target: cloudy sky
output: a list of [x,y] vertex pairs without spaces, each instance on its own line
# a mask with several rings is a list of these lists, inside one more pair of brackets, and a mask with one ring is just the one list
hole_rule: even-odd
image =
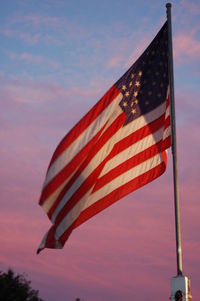
[[[0,0],[0,105],[0,137],[1,141],[0,156],[0,270],[6,271],[10,267],[19,273],[25,272],[35,289],[39,289],[41,297],[46,301],[72,301],[78,297],[85,301],[107,301],[136,300],[141,301],[168,300],[170,295],[170,278],[176,275],[176,264],[171,152],[169,149],[168,165],[166,173],[154,182],[131,194],[93,218],[74,231],[63,250],[44,250],[40,255],[36,255],[37,248],[50,223],[38,202],[47,167],[55,147],[72,126],[88,111],[137,58],[153,38],[166,19],[165,1],[125,0],[98,1],[94,0],[34,0]],[[200,293],[199,281],[200,277],[200,223],[199,162],[200,140],[199,136],[200,124],[199,118],[200,98],[200,1],[178,0],[172,1],[176,110],[177,120],[178,162],[184,275],[190,276],[193,299],[197,300]]]

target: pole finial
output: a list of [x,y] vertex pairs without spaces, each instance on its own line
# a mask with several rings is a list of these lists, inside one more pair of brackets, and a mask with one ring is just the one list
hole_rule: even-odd
[[167,3],[166,6],[166,8],[171,8],[172,6],[172,4],[171,3]]

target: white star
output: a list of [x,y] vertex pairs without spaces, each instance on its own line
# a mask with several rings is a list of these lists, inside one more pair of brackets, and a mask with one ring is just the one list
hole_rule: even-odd
[[138,88],[140,86],[140,82],[138,81],[137,80],[135,84]]

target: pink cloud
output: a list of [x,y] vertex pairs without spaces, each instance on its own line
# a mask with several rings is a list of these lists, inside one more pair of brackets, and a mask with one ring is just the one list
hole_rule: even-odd
[[[118,67],[122,65],[126,68],[130,67],[142,53],[145,49],[145,48],[148,44],[149,39],[146,37],[139,41],[136,46],[134,45],[131,49],[134,49],[130,52],[132,53],[128,53],[130,50],[130,46],[131,42],[130,43],[130,38],[126,40],[126,39],[119,40],[117,43],[119,46],[115,48],[117,49],[116,53],[113,53],[111,58],[110,58],[106,64],[106,68],[112,68],[110,69]],[[132,36],[133,40],[137,37],[135,37]]]
[[27,44],[32,46],[38,43],[41,39],[41,35],[40,33],[36,33],[26,32],[24,30],[20,30],[15,28],[13,28],[9,26],[10,27],[8,27],[1,29],[2,34],[9,38],[14,38],[12,37],[23,40]]
[[11,38],[19,39],[26,43],[27,45],[31,46],[35,45],[39,43],[53,44],[58,46],[63,45],[63,40],[56,36],[49,33],[43,33],[41,36],[41,33],[29,31],[24,31],[24,29],[19,29],[13,28],[15,29],[9,28],[5,28],[0,31],[6,36],[6,37]]
[[185,33],[181,32],[177,34],[174,38],[174,55],[175,59],[181,60],[181,61],[187,58],[194,60],[199,59],[200,47],[200,40],[199,40],[195,37],[196,31],[197,30],[193,30],[193,31],[189,33],[187,32]]
[[19,32],[15,31],[17,32],[13,32],[13,36],[17,38],[18,37],[29,45],[33,46],[34,45],[35,45],[41,41],[42,37],[41,39],[41,35],[40,33],[36,33],[34,34],[29,32],[17,31]]
[[[31,15],[16,15],[11,18],[5,27],[0,30],[6,37],[19,39],[23,41],[27,44],[32,46],[38,44],[39,42],[48,43],[46,44],[52,43],[55,45],[60,45],[63,43],[62,40],[57,37],[50,32],[50,29],[56,31],[59,27],[59,29],[64,27],[64,23],[66,23],[65,19],[60,17],[43,16],[39,15],[29,14]],[[43,30],[43,34],[41,36],[41,29]]]
[[188,12],[193,15],[198,15],[200,12],[200,4],[196,2],[192,1],[185,0],[181,0],[181,4],[184,8]]
[[20,15],[22,14],[16,14],[13,18],[12,16],[11,24],[15,24],[14,25],[18,24],[22,24],[26,26],[30,26],[33,27],[38,28],[42,26],[54,28],[57,27],[62,27],[65,22],[65,19],[61,17],[50,16],[46,15],[34,14]]
[[5,29],[1,29],[1,32],[7,37],[12,37],[14,35],[14,31],[12,29],[8,28],[3,28]]
[[61,17],[55,17],[46,15],[34,14],[30,14],[26,15],[16,14],[9,19],[5,27],[0,29],[1,33],[3,33],[6,37],[11,38],[19,39],[23,41],[27,44],[31,46],[35,45],[39,43],[51,44],[59,46],[64,44],[64,41],[70,37],[70,40],[76,39],[85,38],[89,36],[88,31],[87,31],[77,23],[70,21],[65,18]]
[[108,60],[107,65],[106,63],[107,67],[108,68],[114,68],[120,66],[123,59],[121,55],[119,54],[115,56],[114,56]]
[[139,39],[141,40],[137,43],[137,47],[136,48],[132,48],[134,49],[131,54],[131,56],[130,54],[127,60],[126,67],[128,67],[134,63],[139,57],[143,52],[149,44],[151,40],[148,34],[145,38],[144,36],[143,39]]
[[11,52],[8,54],[11,59],[16,60],[22,61],[30,64],[45,65],[43,66],[49,67],[55,69],[59,68],[60,66],[60,64],[56,61],[48,59],[45,57],[41,55],[36,55],[26,52],[18,54],[13,52]]
[[[97,93],[94,89],[90,89],[87,87],[77,86],[73,86],[69,88],[65,86],[58,83],[49,81],[41,80],[36,80],[32,78],[27,79],[19,78],[11,78],[7,79],[5,78],[1,78],[0,87],[1,85],[2,93],[7,98],[9,98],[18,103],[41,104],[45,102],[56,102],[57,100],[61,101],[65,100],[69,100],[75,97],[91,97]],[[27,61],[31,63],[37,62],[38,63],[43,61],[43,57],[39,56],[33,56],[25,53],[20,55],[18,59]],[[94,83],[92,79],[91,84],[94,88]],[[99,86],[95,84],[96,88]],[[51,63],[48,60],[47,63]]]

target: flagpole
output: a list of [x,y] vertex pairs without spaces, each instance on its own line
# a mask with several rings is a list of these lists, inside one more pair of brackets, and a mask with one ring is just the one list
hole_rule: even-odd
[[178,180],[177,157],[176,129],[175,107],[174,94],[174,83],[173,60],[172,36],[171,13],[171,2],[166,4],[167,11],[168,33],[168,53],[169,57],[168,61],[169,71],[170,98],[170,104],[172,140],[172,148],[173,170],[174,194],[174,199],[175,221],[176,243],[176,248],[177,270],[177,276],[171,278],[171,295],[170,299],[176,301],[182,300],[185,301],[191,301],[192,299],[190,288],[190,282],[189,277],[183,276],[182,265],[182,254],[181,241],[180,220],[179,199]]
[[171,14],[171,3],[167,3],[166,6],[167,10],[168,32],[168,37],[169,67],[169,73],[170,95],[170,101],[171,119],[172,141],[172,150],[173,166],[173,170],[174,192],[174,198],[175,220],[176,242],[177,271],[177,275],[182,275],[182,252],[181,243],[180,220],[179,199],[178,182],[178,178],[177,159],[177,155],[176,132],[176,123],[175,112],[174,89],[174,82],[173,61],[172,38]]

